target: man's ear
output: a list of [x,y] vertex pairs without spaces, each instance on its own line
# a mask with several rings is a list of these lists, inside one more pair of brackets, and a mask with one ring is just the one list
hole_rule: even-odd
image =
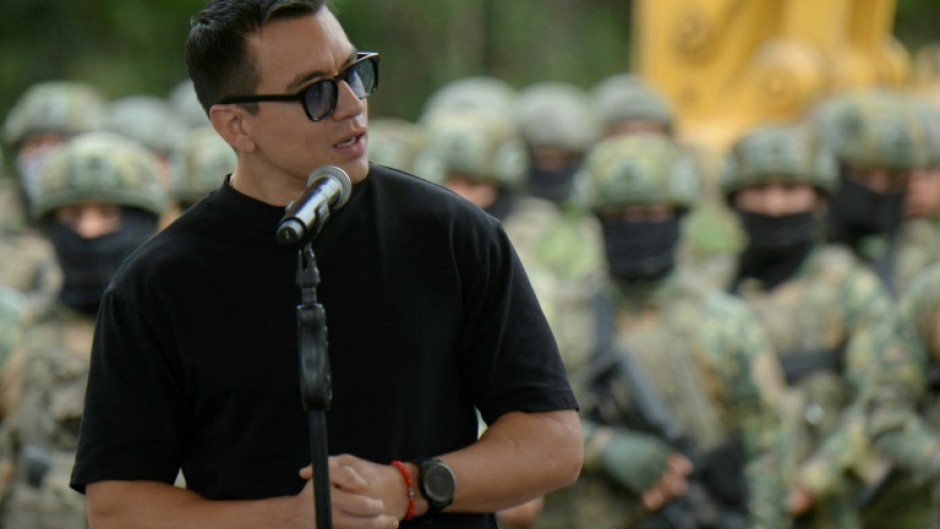
[[256,144],[247,132],[244,121],[247,110],[235,104],[216,104],[211,107],[209,115],[212,125],[219,135],[237,151],[242,152],[251,152],[255,150]]

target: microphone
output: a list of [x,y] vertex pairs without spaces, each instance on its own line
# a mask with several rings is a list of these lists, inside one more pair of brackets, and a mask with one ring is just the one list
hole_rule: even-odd
[[328,221],[332,211],[342,208],[351,196],[351,182],[347,173],[337,166],[323,166],[310,173],[305,191],[301,198],[288,204],[285,214],[278,226],[275,239],[283,246],[293,245],[304,239],[310,234],[316,235]]

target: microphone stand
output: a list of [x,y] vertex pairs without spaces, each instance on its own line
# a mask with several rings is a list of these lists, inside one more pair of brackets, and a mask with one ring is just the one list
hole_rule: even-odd
[[317,301],[316,287],[320,282],[311,240],[309,238],[298,252],[296,282],[301,292],[301,304],[297,306],[297,315],[301,394],[304,409],[308,414],[313,474],[314,496],[317,529],[332,529],[328,459],[326,413],[330,406],[332,397],[331,374],[328,352],[326,318],[325,309]]

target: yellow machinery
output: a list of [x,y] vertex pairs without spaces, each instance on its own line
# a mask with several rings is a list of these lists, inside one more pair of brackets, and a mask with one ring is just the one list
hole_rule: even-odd
[[669,97],[675,108],[679,137],[689,143],[722,151],[747,129],[762,122],[796,119],[823,96],[849,88],[874,85],[900,85],[906,82],[910,64],[908,52],[891,36],[897,0],[634,0],[634,70]]

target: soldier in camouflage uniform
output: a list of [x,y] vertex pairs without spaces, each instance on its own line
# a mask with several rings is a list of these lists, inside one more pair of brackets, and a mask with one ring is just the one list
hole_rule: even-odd
[[940,260],[940,235],[926,222],[915,221],[904,223],[904,204],[912,172],[927,166],[928,152],[926,124],[907,95],[887,91],[863,91],[844,94],[822,104],[814,114],[814,123],[828,147],[835,155],[840,165],[839,185],[830,200],[829,239],[833,242],[845,244],[874,269],[892,295],[898,295],[926,263]]
[[906,347],[892,349],[879,373],[880,383],[866,407],[868,432],[878,451],[891,466],[885,465],[880,481],[863,496],[862,520],[864,529],[877,529],[888,527],[895,529],[937,529],[940,525],[940,415],[940,332],[940,264],[929,267],[914,279],[901,298],[902,317],[900,321],[902,336],[907,339]]
[[574,178],[581,166],[586,152],[600,139],[600,121],[595,114],[589,97],[574,85],[558,82],[541,82],[528,86],[519,92],[520,131],[528,149],[530,163],[527,184],[529,194],[569,207],[576,183]]
[[[584,168],[592,183],[592,208],[602,223],[609,279],[597,297],[592,319],[592,357],[566,366],[582,406],[582,425],[585,438],[585,464],[580,478],[572,488],[548,495],[537,528],[635,528],[653,522],[669,527],[678,509],[692,525],[671,524],[675,527],[785,527],[781,497],[784,487],[777,471],[784,389],[776,358],[753,313],[738,300],[679,271],[674,257],[680,238],[680,221],[699,192],[695,164],[667,138],[646,135],[611,138],[594,147]],[[657,417],[643,410],[656,402]],[[688,478],[682,461],[695,467]],[[670,495],[682,497],[661,507]],[[683,495],[683,479],[688,479],[688,493]]]
[[172,157],[173,172],[172,196],[181,211],[185,210],[222,185],[225,175],[231,174],[236,168],[237,158],[233,149],[218,134],[213,127],[207,125],[190,131]]
[[23,339],[23,356],[8,363],[6,376],[18,379],[22,390],[3,432],[3,457],[15,464],[15,478],[7,485],[0,515],[3,527],[21,529],[71,529],[87,527],[84,499],[68,488],[82,412],[95,316],[105,287],[122,260],[156,231],[159,217],[167,203],[165,191],[157,180],[157,161],[144,147],[110,133],[100,132],[78,136],[56,152],[40,172],[32,209],[41,228],[53,243],[66,278],[59,294],[59,303],[47,317],[31,326]]
[[26,293],[29,313],[38,314],[49,308],[61,283],[61,274],[55,263],[53,251],[46,240],[28,225],[27,210],[34,194],[40,169],[61,144],[77,134],[103,128],[106,112],[104,97],[93,87],[84,83],[68,81],[54,81],[34,85],[23,94],[8,114],[4,123],[3,138],[14,154],[18,178],[14,180],[3,179],[2,202],[0,233],[0,283],[12,286]]
[[[683,146],[691,152],[699,165],[700,193],[684,221],[683,236],[679,252],[680,259],[686,266],[695,268],[696,273],[715,285],[722,285],[731,273],[729,259],[740,249],[742,238],[731,213],[727,208],[720,194],[720,154],[701,149]],[[602,133],[604,137],[641,134],[661,135],[675,139],[676,117],[670,103],[663,94],[639,75],[622,73],[606,77],[594,87],[593,94],[595,113],[602,118]]]
[[868,396],[883,357],[901,342],[894,324],[896,317],[894,303],[876,276],[845,248],[821,243],[826,198],[837,186],[837,162],[807,126],[771,125],[747,133],[729,153],[723,180],[725,193],[750,240],[737,261],[737,272],[729,289],[754,308],[768,332],[795,398],[790,435],[791,460],[788,477],[793,483],[790,507],[801,528],[859,528],[857,498],[863,485],[875,479],[869,470],[869,443],[858,423],[845,417]]

